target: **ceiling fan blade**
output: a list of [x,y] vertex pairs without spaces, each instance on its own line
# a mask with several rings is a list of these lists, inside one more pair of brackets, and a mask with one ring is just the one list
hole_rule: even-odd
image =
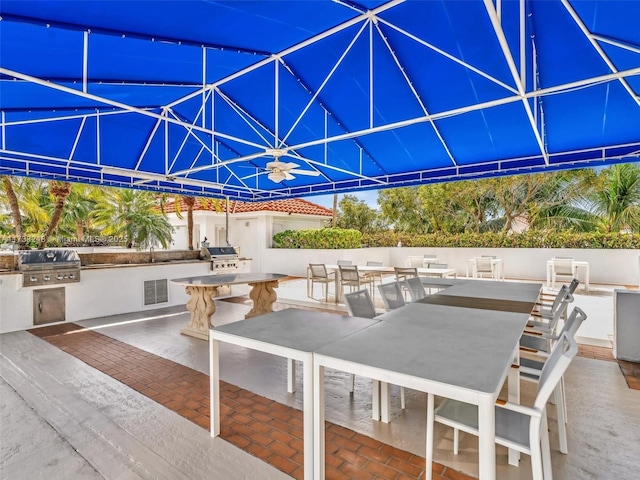
[[285,174],[278,172],[273,172],[269,174],[268,174],[267,178],[276,183],[280,183],[281,182],[286,178]]
[[285,179],[287,180],[291,180],[295,179],[295,176],[293,175],[288,171],[284,171],[283,174]]
[[317,171],[309,170],[298,170],[294,169],[289,171],[292,173],[302,175],[313,176],[317,176],[321,175],[321,173]]
[[289,163],[285,163],[284,169],[290,171],[290,170],[298,168],[299,166],[298,164],[291,162],[287,162]]

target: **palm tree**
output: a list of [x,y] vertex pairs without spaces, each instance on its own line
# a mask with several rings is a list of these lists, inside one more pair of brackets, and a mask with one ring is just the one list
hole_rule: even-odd
[[50,217],[48,208],[51,203],[51,197],[47,194],[46,182],[25,177],[4,177],[1,185],[5,195],[0,196],[0,205],[10,210],[15,235],[20,249],[29,248],[42,238],[44,225],[48,224]]
[[65,199],[69,196],[71,188],[71,184],[67,182],[51,181],[49,185],[49,194],[55,198],[55,207],[48,227],[40,242],[38,248],[44,248],[51,235],[58,225],[64,209]]
[[182,199],[187,208],[187,219],[188,241],[188,250],[194,250],[193,243],[193,224],[194,226],[193,217],[193,208],[195,204],[195,198],[190,196],[184,196]]
[[135,246],[139,248],[153,247],[158,241],[165,249],[170,245],[172,233],[172,228],[168,221],[157,209],[156,195],[150,192],[138,191],[127,189],[110,189],[105,192],[104,199],[96,206],[96,223],[103,227],[103,235],[120,236],[128,248]]
[[13,188],[11,178],[7,176],[2,176],[3,188],[11,212],[11,216],[19,248],[22,249],[26,248],[26,244],[24,236],[23,226],[21,213],[17,196]]
[[70,236],[75,236],[77,242],[83,242],[85,238],[86,229],[92,225],[95,207],[104,192],[103,188],[80,184],[73,184],[68,198],[66,199],[64,212],[59,224],[59,229],[66,234]]
[[599,228],[607,232],[616,232],[625,231],[640,232],[640,166],[632,163],[618,164],[604,170],[601,175],[603,182],[602,188],[597,190],[592,198],[593,204],[593,212],[599,217]]

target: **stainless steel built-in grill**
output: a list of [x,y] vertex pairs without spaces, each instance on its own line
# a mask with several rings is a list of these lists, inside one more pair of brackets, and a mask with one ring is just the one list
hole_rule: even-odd
[[78,282],[80,281],[80,269],[81,263],[80,258],[77,252],[73,250],[42,250],[20,251],[18,257],[18,269],[23,273],[23,287],[60,284]]
[[223,273],[232,272],[238,269],[238,255],[233,247],[202,247],[201,251],[204,258],[211,261],[211,270],[216,272]]

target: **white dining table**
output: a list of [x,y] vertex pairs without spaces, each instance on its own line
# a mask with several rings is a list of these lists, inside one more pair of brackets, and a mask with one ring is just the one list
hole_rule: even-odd
[[[434,395],[445,397],[477,405],[479,417],[479,480],[495,480],[495,402],[511,368],[512,362],[518,355],[519,340],[529,319],[529,314],[423,304],[410,304],[377,318],[383,320],[342,339],[324,346],[314,353],[314,410],[315,414],[314,441],[314,479],[324,480],[325,455],[324,448],[324,368],[333,368],[380,381],[422,391],[428,394],[428,425],[433,424]],[[433,445],[426,444],[426,478],[430,480],[433,455]],[[382,408],[388,399],[382,398]]]
[[[574,276],[584,282],[585,292],[589,292],[590,269],[589,262],[585,261],[573,261],[574,269]],[[552,271],[553,260],[548,260],[546,264],[546,284],[547,288],[550,288]],[[581,270],[582,275],[578,275]]]
[[[295,360],[303,363],[303,438],[304,460],[304,480],[312,480],[314,473],[314,427],[313,374],[313,353],[322,347],[378,323],[378,320],[350,317],[338,314],[296,309],[288,309],[212,328],[209,333],[210,383],[210,428],[211,436],[215,437],[220,434],[220,385],[219,354],[220,342],[241,346],[286,358],[291,368],[291,362]],[[291,386],[291,369],[288,380]]]

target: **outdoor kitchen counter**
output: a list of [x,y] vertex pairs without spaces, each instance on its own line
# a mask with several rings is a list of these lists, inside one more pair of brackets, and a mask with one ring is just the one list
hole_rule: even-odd
[[226,285],[247,284],[252,287],[249,295],[253,302],[253,307],[244,317],[249,318],[268,313],[273,311],[273,303],[277,300],[277,295],[274,289],[278,287],[278,279],[288,277],[284,274],[272,273],[235,273],[231,274],[217,274],[171,279],[172,283],[185,286],[185,290],[190,296],[186,306],[191,313],[190,323],[180,331],[181,333],[205,340],[209,339],[209,328],[213,326],[210,319],[215,312],[215,303],[213,299],[218,296],[218,288]]

